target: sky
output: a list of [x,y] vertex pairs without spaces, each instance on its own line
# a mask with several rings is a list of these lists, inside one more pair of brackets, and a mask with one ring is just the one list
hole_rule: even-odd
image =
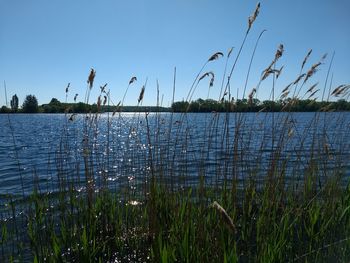
[[[0,0],[0,106],[6,104],[4,87],[6,83],[8,105],[13,94],[17,94],[21,105],[26,95],[32,94],[37,97],[39,104],[48,103],[53,97],[63,102],[66,100],[65,87],[70,83],[67,101],[72,103],[74,95],[78,93],[78,101],[83,101],[87,85],[87,80],[91,67],[97,71],[91,94],[90,103],[96,101],[99,94],[99,87],[107,83],[107,88],[110,92],[112,101],[116,103],[121,100],[131,78],[136,75],[137,81],[130,86],[124,105],[135,105],[142,86],[147,82],[143,105],[155,105],[157,98],[157,81],[163,106],[171,106],[174,77],[174,70],[176,66],[175,102],[186,98],[194,79],[207,59],[216,52],[222,52],[226,56],[230,48],[235,47],[228,62],[228,70],[232,66],[247,29],[247,21],[258,1],[246,0],[130,0],[126,1],[108,0]],[[323,88],[332,55],[335,51],[334,60],[330,72],[333,77],[331,87],[350,83],[350,0],[262,0],[260,12],[247,38],[231,79],[231,89],[234,97],[242,97],[243,89],[250,59],[257,39],[262,30],[267,30],[261,38],[255,54],[247,87],[247,92],[256,86],[263,70],[270,64],[280,42],[284,45],[285,51],[277,66],[284,66],[283,72],[275,84],[276,94],[280,94],[281,90],[298,76],[303,59],[310,48],[314,49],[305,69],[318,62],[324,53],[329,54],[324,63],[310,81],[309,86],[318,81]],[[221,58],[207,64],[202,73],[212,71],[215,75],[214,85],[210,90],[209,97],[218,100],[224,72],[226,58]],[[203,79],[195,90],[193,98],[207,98],[209,79]],[[259,99],[268,99],[271,93],[272,78],[268,78],[259,89]]]

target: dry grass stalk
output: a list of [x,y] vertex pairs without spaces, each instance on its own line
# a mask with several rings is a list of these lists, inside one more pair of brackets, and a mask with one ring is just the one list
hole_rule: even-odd
[[232,52],[234,47],[231,47],[228,52],[227,58],[229,58]]
[[266,107],[263,107],[260,111],[259,109],[259,113],[262,112],[264,112],[266,109]]
[[284,67],[284,65],[282,66],[281,67],[277,72],[276,75],[276,79],[278,79],[281,74]]
[[248,100],[249,104],[252,104],[253,100],[253,98],[256,92],[256,88],[253,88],[251,92],[250,92],[248,96]]
[[141,91],[139,95],[138,102],[139,104],[143,99],[145,90],[145,86],[142,86],[142,87]]
[[90,90],[93,86],[94,79],[96,74],[96,71],[93,69],[91,69],[87,82],[89,85]]
[[312,92],[315,87],[320,83],[318,82],[314,84],[307,90],[306,94],[307,93]]
[[294,98],[292,99],[285,104],[282,108],[281,111],[285,111],[288,107],[290,107],[294,106],[297,100],[298,99]]
[[113,112],[112,116],[113,116],[117,113],[115,112],[120,112],[121,110],[121,106],[120,108],[121,102],[120,100],[119,102],[116,106]]
[[302,69],[303,69],[306,63],[312,52],[312,49],[310,49],[304,59],[302,63]]
[[327,112],[328,111],[333,107],[334,103],[331,103],[321,108],[320,111]]
[[291,127],[288,131],[288,136],[289,138],[293,136],[294,132],[294,131]]
[[344,84],[340,85],[336,88],[335,88],[331,94],[332,96],[336,96],[337,97],[345,93],[350,87],[350,85],[347,85]]
[[250,17],[249,15],[248,22],[248,28],[247,32],[249,32],[252,26],[258,15],[260,11],[260,2],[259,2],[256,7],[253,14]]
[[292,84],[293,86],[293,82],[289,84],[282,90],[282,93],[286,92],[290,87]]
[[287,97],[290,92],[288,89],[286,92],[285,90],[285,92],[281,94],[280,98],[283,99]]
[[217,52],[211,56],[208,60],[208,62],[216,60],[223,56],[223,53],[221,52]]
[[297,79],[293,82],[293,85],[296,85],[302,78],[306,76],[306,74],[304,73],[300,75],[299,75]]
[[316,90],[309,95],[308,99],[309,99],[315,95],[319,90],[318,88],[317,90]]
[[105,91],[105,89],[107,85],[107,83],[102,86],[100,86],[101,93],[104,93]]
[[231,218],[227,213],[226,211],[218,202],[214,201],[212,205],[213,209],[214,208],[220,213],[223,220],[225,224],[228,228],[230,230],[234,233],[236,232],[236,228],[234,224],[232,219]]
[[99,108],[101,105],[101,96],[99,96],[97,102],[97,107]]

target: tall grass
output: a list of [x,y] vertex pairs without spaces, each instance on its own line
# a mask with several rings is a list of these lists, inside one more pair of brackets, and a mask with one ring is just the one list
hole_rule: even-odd
[[[253,24],[259,13],[260,4],[248,21],[248,28],[229,72],[226,84],[221,85],[220,100],[227,95],[227,113],[194,114],[186,113],[179,114],[145,113],[126,114],[120,113],[106,114],[67,115],[55,160],[58,186],[43,186],[33,170],[33,193],[17,198],[11,195],[1,195],[1,261],[60,262],[292,262],[347,262],[350,258],[350,190],[348,182],[349,134],[343,132],[349,124],[348,113],[317,112],[307,116],[305,123],[288,109],[303,91],[308,80],[313,77],[324,58],[303,72],[311,52],[303,60],[300,73],[290,85],[281,91],[281,95],[291,91],[292,96],[285,95],[285,113],[229,113],[236,103],[232,100],[230,81]],[[276,65],[283,54],[283,46],[279,46],[273,59],[248,97],[254,99],[261,83],[270,77],[274,78],[271,93],[273,102],[278,86],[277,80],[283,69]],[[203,72],[209,63],[215,63],[225,54],[218,52],[208,58],[195,78],[187,96],[190,102],[202,76],[214,76],[214,73]],[[97,100],[98,108],[114,103],[104,84]],[[92,69],[88,78],[85,102],[89,102],[96,72]],[[333,89],[332,96],[348,96],[347,85]],[[132,77],[118,106],[120,112],[129,87],[137,78]],[[147,80],[135,102],[142,105]],[[247,84],[260,33],[252,54],[246,80]],[[176,89],[176,68],[174,72],[173,99]],[[226,57],[225,76],[232,49]],[[157,91],[157,107],[162,105]]]

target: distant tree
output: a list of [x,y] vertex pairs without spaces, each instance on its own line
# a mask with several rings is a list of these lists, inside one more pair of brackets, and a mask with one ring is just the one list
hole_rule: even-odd
[[28,113],[37,113],[39,108],[37,98],[33,95],[27,95],[23,103],[22,108],[23,112]]
[[54,98],[52,98],[49,104],[61,104],[61,103],[58,99]]
[[13,95],[11,100],[10,102],[11,108],[13,112],[17,112],[18,108],[19,102],[17,95],[15,95],[17,94]]
[[11,110],[5,106],[2,106],[0,109],[0,113],[9,113]]
[[54,98],[52,98],[49,104],[48,104],[43,105],[43,108],[44,112],[49,113],[55,113],[64,112],[64,106],[58,99]]

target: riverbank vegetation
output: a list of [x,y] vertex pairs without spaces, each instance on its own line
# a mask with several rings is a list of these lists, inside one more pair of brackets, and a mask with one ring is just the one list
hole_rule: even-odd
[[[322,102],[313,101],[314,87],[305,91],[310,99],[305,106],[299,92],[325,60],[325,56],[305,70],[309,63],[310,51],[302,62],[300,75],[281,91],[286,100],[283,105],[273,97],[276,86],[272,87],[271,103],[260,103],[255,96],[261,82],[268,78],[277,79],[283,70],[278,64],[284,52],[284,45],[279,45],[271,62],[264,71],[257,86],[247,94],[247,100],[234,100],[231,95],[230,80],[248,35],[261,9],[259,3],[248,21],[248,27],[231,69],[224,73],[228,80],[222,87],[223,103],[210,100],[192,100],[193,94],[199,82],[205,78],[213,78],[215,74],[204,71],[207,64],[223,58],[232,59],[232,49],[226,54],[218,52],[209,57],[193,82],[185,102],[172,102],[173,110],[181,113],[134,113],[129,119],[118,113],[124,99],[114,105],[113,113],[101,115],[103,107],[111,101],[110,91],[102,88],[96,104],[96,110],[76,117],[76,106],[53,100],[46,106],[48,111],[63,111],[67,113],[63,127],[57,127],[62,133],[55,156],[55,172],[49,178],[32,170],[33,189],[30,195],[24,192],[21,161],[16,154],[16,131],[12,129],[13,151],[17,164],[22,194],[5,194],[1,195],[1,216],[0,259],[4,262],[26,261],[31,262],[344,262],[350,261],[350,193],[348,160],[350,151],[347,113],[334,113],[344,102],[330,103],[331,99],[343,98],[348,106],[349,84],[331,88],[326,80],[327,95]],[[314,111],[302,126],[291,111],[306,107],[313,102],[317,106]],[[94,86],[95,70],[89,73],[85,100],[81,107],[87,107],[91,90]],[[210,111],[197,124],[191,111]],[[140,107],[146,88],[146,82],[134,102]],[[253,108],[256,114],[230,113],[235,110],[245,112]],[[173,94],[176,90],[176,74],[175,70]],[[161,104],[157,93],[157,109]],[[132,77],[129,86],[137,78]]]
[[[186,101],[179,101],[172,104],[171,108],[152,106],[109,106],[105,105],[98,109],[97,104],[86,104],[82,102],[76,103],[62,103],[56,99],[54,97],[49,104],[44,104],[34,109],[34,113],[82,113],[113,112],[181,112],[228,112],[281,112],[286,111],[286,105],[291,105],[288,109],[289,112],[306,112],[329,111],[350,111],[350,103],[344,99],[337,100],[332,102],[312,100],[308,99],[304,100],[296,99],[292,102],[291,99],[273,101],[269,100],[261,101],[257,99],[250,101],[246,99],[234,101],[219,101],[211,99],[199,99],[190,102]],[[0,109],[0,113],[33,113],[33,110],[29,110],[26,108],[18,109],[12,109],[4,107]]]
[[[218,101],[211,99],[205,99],[207,100],[199,99],[191,102],[183,101],[173,103],[172,108],[174,112],[227,112],[281,112],[285,111],[294,112],[305,112],[328,111],[350,111],[350,103],[344,99],[332,102],[312,100],[309,99],[305,100],[296,99],[287,98],[289,99],[273,101],[269,100],[261,101],[257,99],[250,101],[246,99],[229,102],[230,101]],[[287,110],[286,105],[290,105]]]
[[[37,101],[34,95],[28,95],[26,100],[21,108],[17,107],[17,108],[12,107],[8,109],[5,105],[0,109],[0,113],[77,113],[86,113],[109,112],[147,112],[145,111],[153,112],[170,112],[171,108],[152,106],[114,106],[102,105],[98,106],[96,103],[92,104],[88,104],[84,102],[71,103],[67,103],[61,102],[55,98],[51,99],[50,103],[46,104],[38,105]],[[32,101],[34,97],[36,101]],[[29,96],[29,101],[27,100]]]

